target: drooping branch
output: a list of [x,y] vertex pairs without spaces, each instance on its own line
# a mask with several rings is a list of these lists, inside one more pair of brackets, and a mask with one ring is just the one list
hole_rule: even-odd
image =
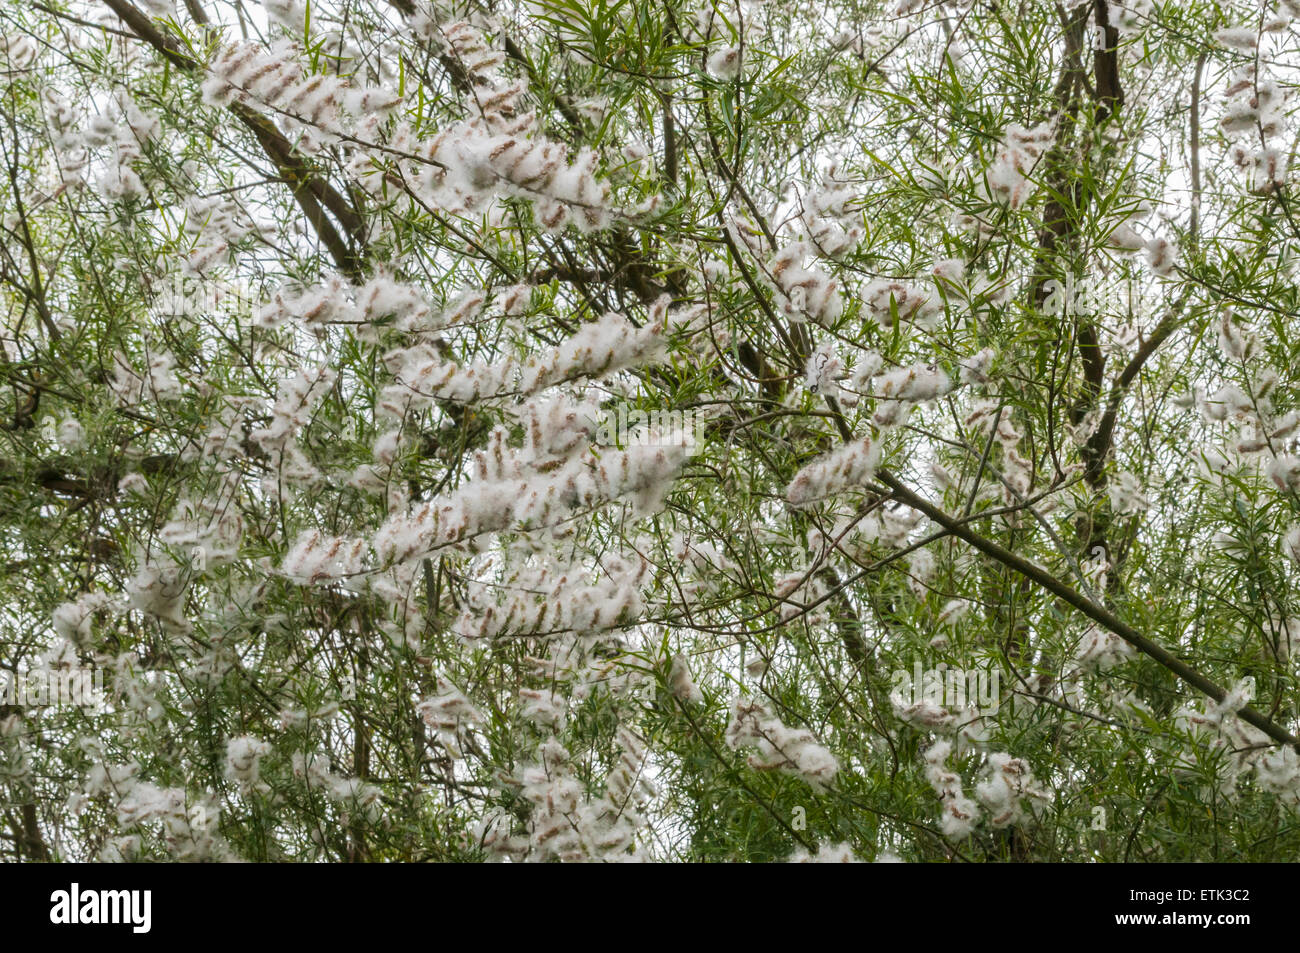
[[[967,521],[954,518],[916,493],[889,471],[881,469],[875,476],[898,500],[919,511],[947,531],[1051,594],[1061,599],[1156,662],[1182,680],[1219,703],[1228,695],[1226,690],[1129,625],[1109,610],[1058,579],[1045,569],[972,530]],[[1249,706],[1245,706],[1238,713],[1241,718],[1277,742],[1289,745],[1300,751],[1300,739]],[[832,412],[841,437],[847,444],[854,436],[833,398],[826,401]]]
[[[1223,687],[1209,679],[1119,618],[1103,606],[1089,599],[1039,566],[975,532],[965,523],[954,519],[913,491],[890,472],[882,470],[875,477],[893,492],[896,498],[924,514],[949,532],[1073,607],[1090,619],[1114,634],[1191,686],[1221,703],[1228,693]],[[1239,717],[1274,740],[1300,750],[1300,739],[1249,706],[1239,709]]]

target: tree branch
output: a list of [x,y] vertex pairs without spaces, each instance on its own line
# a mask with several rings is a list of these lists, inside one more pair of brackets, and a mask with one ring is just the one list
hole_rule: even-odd
[[[1227,696],[1227,691],[1133,628],[1108,610],[1057,579],[1046,570],[973,531],[965,524],[953,518],[914,492],[888,471],[880,470],[876,478],[892,491],[896,498],[923,513],[941,527],[1075,608],[1088,618],[1110,631],[1193,687],[1220,703]],[[1247,705],[1237,713],[1241,719],[1279,743],[1288,744],[1300,752],[1300,739]]]
[[[362,277],[362,260],[357,250],[351,249],[325,213],[326,208],[351,236],[357,249],[364,247],[364,221],[344,196],[326,182],[294,152],[292,145],[266,116],[241,103],[234,103],[228,108],[251,131],[282,178],[291,186],[292,194],[320,239],[341,271],[353,279]],[[186,72],[197,72],[203,68],[179,48],[175,41],[161,33],[147,16],[125,0],[102,0],[138,38],[152,46],[171,63]]]

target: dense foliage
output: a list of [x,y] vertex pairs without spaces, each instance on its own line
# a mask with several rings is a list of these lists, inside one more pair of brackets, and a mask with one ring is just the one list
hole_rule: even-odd
[[[1296,856],[1300,519],[1295,80],[1300,59],[1300,3],[1122,2],[633,0],[46,0],[0,7],[0,680],[0,856],[19,859],[342,860],[1273,860]],[[92,700],[22,694],[78,672],[103,685]]]

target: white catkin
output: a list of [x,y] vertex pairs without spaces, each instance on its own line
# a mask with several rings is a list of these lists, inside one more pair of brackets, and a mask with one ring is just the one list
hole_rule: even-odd
[[862,437],[818,458],[801,469],[795,476],[787,488],[787,501],[796,506],[809,505],[849,488],[862,487],[872,478],[880,461],[880,446],[869,437]]

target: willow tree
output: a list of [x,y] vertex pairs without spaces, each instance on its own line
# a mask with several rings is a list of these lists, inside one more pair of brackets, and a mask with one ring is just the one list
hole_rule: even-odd
[[[496,0],[52,0],[0,10],[0,334],[0,679],[0,854],[20,859],[335,860],[1252,860],[1292,858],[1300,846],[1297,679],[1300,470],[1293,89],[1300,52],[1300,3],[1121,2]],[[76,672],[103,688],[74,700],[24,691]]]

